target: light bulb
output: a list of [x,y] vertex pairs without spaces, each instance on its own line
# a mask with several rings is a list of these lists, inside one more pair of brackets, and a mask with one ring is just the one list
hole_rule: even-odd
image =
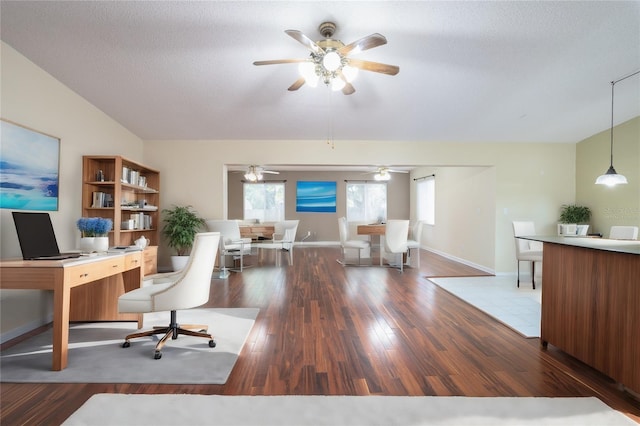
[[325,54],[322,61],[324,68],[329,71],[333,72],[340,68],[341,64],[341,57],[336,51],[332,51]]
[[345,87],[346,83],[340,78],[333,78],[331,82],[331,89],[334,91],[339,91],[343,89]]
[[310,80],[317,79],[317,76],[315,72],[315,67],[314,63],[307,61],[305,62],[301,62],[298,67],[300,75],[304,78],[308,84]]

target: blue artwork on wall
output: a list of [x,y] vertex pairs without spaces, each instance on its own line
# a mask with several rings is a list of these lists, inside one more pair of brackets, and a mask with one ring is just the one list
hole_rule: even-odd
[[59,149],[60,139],[2,120],[0,124],[1,128],[0,163],[0,208],[17,210],[58,211],[59,159]]
[[324,181],[297,181],[296,196],[296,212],[336,213],[336,182]]

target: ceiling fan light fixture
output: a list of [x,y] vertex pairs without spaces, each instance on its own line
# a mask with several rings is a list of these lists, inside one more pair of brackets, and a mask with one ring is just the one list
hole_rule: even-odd
[[339,69],[342,65],[342,60],[339,54],[335,51],[328,51],[324,56],[322,60],[322,64],[325,69],[330,72],[334,72]]
[[340,78],[333,78],[331,81],[331,89],[334,91],[338,91],[342,90],[345,86],[346,85],[345,81]]
[[379,181],[389,181],[391,177],[389,173],[386,171],[380,171],[374,175],[374,180]]
[[317,81],[316,67],[314,63],[310,61],[302,62],[298,65],[300,75],[304,78],[306,83],[308,84],[312,81]]
[[358,68],[353,67],[348,65],[345,65],[342,70],[342,72],[347,81],[347,82],[352,83],[356,78],[358,74]]

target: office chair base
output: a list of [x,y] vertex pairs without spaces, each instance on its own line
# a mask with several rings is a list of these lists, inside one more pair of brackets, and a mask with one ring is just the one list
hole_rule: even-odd
[[178,325],[176,321],[176,311],[171,311],[171,323],[167,327],[157,326],[150,330],[130,334],[126,336],[122,346],[124,348],[130,347],[130,340],[136,338],[153,336],[157,334],[165,334],[156,345],[154,352],[154,359],[160,359],[162,356],[161,351],[167,341],[170,337],[174,340],[178,338],[179,335],[186,335],[196,337],[200,337],[209,339],[208,345],[212,348],[216,348],[216,342],[212,335],[208,333],[208,326],[204,325],[189,324],[181,326]]

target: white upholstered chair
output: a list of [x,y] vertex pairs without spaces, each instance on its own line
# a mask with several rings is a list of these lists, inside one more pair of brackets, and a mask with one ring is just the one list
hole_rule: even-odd
[[244,255],[251,255],[251,238],[242,238],[240,232],[239,223],[235,220],[206,220],[207,229],[211,232],[219,232],[221,236],[220,241],[219,253],[220,257],[219,265],[220,271],[220,277],[224,278],[228,276],[227,262],[226,257],[230,256],[234,259],[238,259],[240,263],[239,271],[242,272],[244,267]]
[[515,242],[517,265],[517,285],[519,288],[520,280],[520,262],[525,261],[530,262],[531,266],[532,287],[535,289],[535,263],[543,261],[543,251],[541,242],[526,240],[517,237],[520,236],[532,236],[536,235],[534,222],[529,221],[516,221],[512,222]]
[[[421,221],[416,221],[411,228],[411,232],[408,241],[407,239],[408,255],[408,262],[417,268],[421,267],[420,266],[420,255],[421,239],[423,224]],[[412,260],[415,258],[415,261]]]
[[639,228],[636,226],[611,226],[610,230],[609,239],[628,240],[638,240],[638,234]]
[[177,339],[180,334],[209,339],[209,347],[215,347],[216,343],[212,335],[208,333],[208,325],[184,325],[180,326],[177,322],[177,311],[198,307],[208,302],[210,293],[212,273],[219,244],[220,234],[216,232],[197,233],[188,262],[184,269],[173,273],[151,275],[145,278],[143,287],[127,292],[120,296],[118,300],[118,309],[120,313],[142,313],[170,311],[170,321],[168,327],[157,327],[151,330],[129,334],[122,345],[123,348],[129,347],[131,339],[163,334],[155,348],[154,359],[160,359],[163,346],[169,338]]
[[265,240],[255,246],[259,249],[259,261],[262,262],[263,253],[262,252],[263,249],[270,249],[276,251],[276,265],[280,267],[280,254],[286,251],[289,255],[289,264],[293,266],[293,251],[299,220],[285,220],[274,223],[274,232],[271,240]]
[[384,252],[395,255],[396,259],[394,265],[399,265],[400,270],[402,273],[404,261],[403,258],[408,249],[407,244],[409,228],[409,220],[388,220],[385,225]]
[[[352,239],[349,227],[349,223],[345,217],[339,217],[338,222],[340,240],[342,255],[341,264],[346,265],[347,263],[347,251],[352,250],[356,250],[358,253],[358,265],[360,265],[363,252],[367,252],[370,251],[370,242],[363,239]],[[369,255],[370,263],[372,258]]]

